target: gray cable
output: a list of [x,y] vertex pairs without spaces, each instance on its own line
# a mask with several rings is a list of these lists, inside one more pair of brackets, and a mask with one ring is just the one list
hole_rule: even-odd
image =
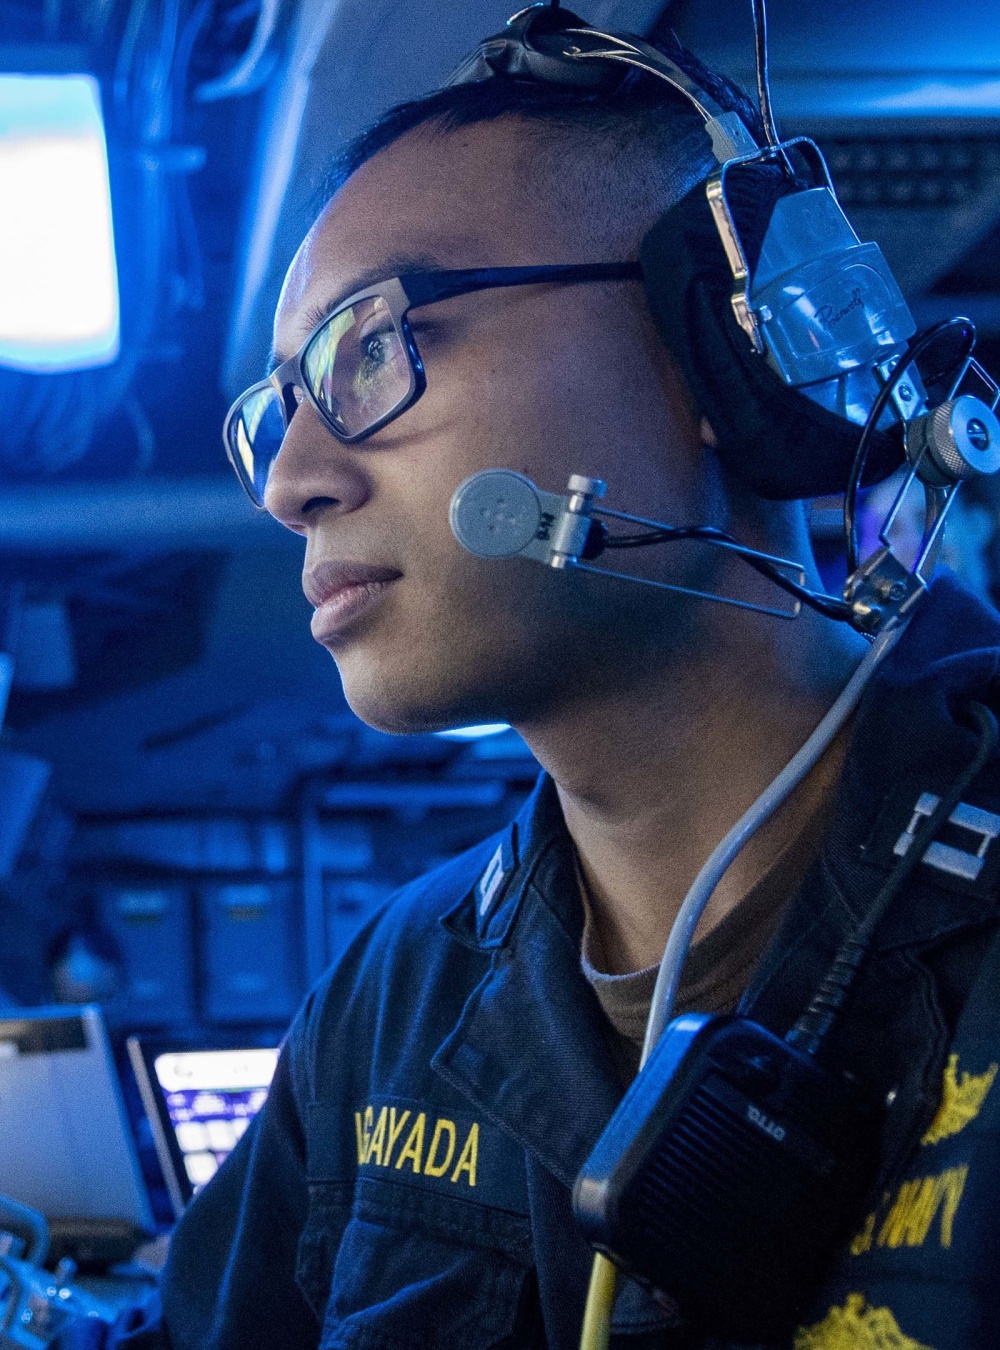
[[660,966],[649,1012],[641,1059],[643,1066],[672,1016],[682,970],[698,923],[720,880],[747,842],[787,798],[814,766],[853,712],[874,672],[892,649],[906,627],[905,622],[888,625],[878,636],[837,699],[793,758],[730,830],[708,858],[688,892],[671,930]]

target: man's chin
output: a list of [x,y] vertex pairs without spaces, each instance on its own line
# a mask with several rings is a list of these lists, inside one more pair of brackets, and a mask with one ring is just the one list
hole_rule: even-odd
[[501,716],[485,712],[480,704],[448,694],[442,690],[392,689],[371,680],[358,681],[341,674],[345,697],[350,708],[358,718],[372,728],[389,734],[404,735],[426,734],[466,726],[506,720]]

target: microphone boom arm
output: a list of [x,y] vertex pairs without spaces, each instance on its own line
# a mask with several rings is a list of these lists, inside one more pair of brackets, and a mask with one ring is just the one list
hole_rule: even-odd
[[[461,484],[452,497],[449,515],[452,530],[461,546],[477,557],[492,558],[524,556],[557,570],[576,570],[721,603],[787,620],[797,618],[804,602],[830,618],[851,619],[853,610],[848,602],[807,589],[806,570],[800,563],[747,547],[711,527],[680,527],[596,505],[607,489],[603,481],[572,474],[565,495],[546,492],[514,470],[492,469],[474,475]],[[607,549],[684,540],[694,540],[734,553],[792,597],[791,607],[772,606],[595,567],[591,561]],[[650,535],[617,540],[602,523],[608,518],[646,527]]]

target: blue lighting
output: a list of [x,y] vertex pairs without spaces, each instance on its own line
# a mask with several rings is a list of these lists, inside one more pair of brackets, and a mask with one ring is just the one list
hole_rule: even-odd
[[476,740],[496,735],[509,730],[508,724],[497,723],[495,724],[483,724],[457,728],[439,732],[435,734],[443,738],[464,741]]
[[0,365],[36,372],[55,372],[106,365],[118,356],[120,327],[118,283],[113,236],[107,153],[98,83],[89,75],[0,75]]

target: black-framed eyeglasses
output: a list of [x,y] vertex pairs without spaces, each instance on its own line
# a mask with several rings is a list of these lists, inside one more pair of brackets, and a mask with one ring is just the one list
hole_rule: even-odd
[[424,393],[426,382],[422,361],[408,321],[409,310],[471,292],[511,286],[641,278],[642,270],[638,262],[620,262],[411,272],[367,287],[346,299],[314,328],[298,352],[235,400],[227,415],[223,432],[226,453],[250,499],[261,508],[269,473],[280,451],[285,433],[302,397],[308,400],[336,440],[349,445],[363,440],[407,410]]

